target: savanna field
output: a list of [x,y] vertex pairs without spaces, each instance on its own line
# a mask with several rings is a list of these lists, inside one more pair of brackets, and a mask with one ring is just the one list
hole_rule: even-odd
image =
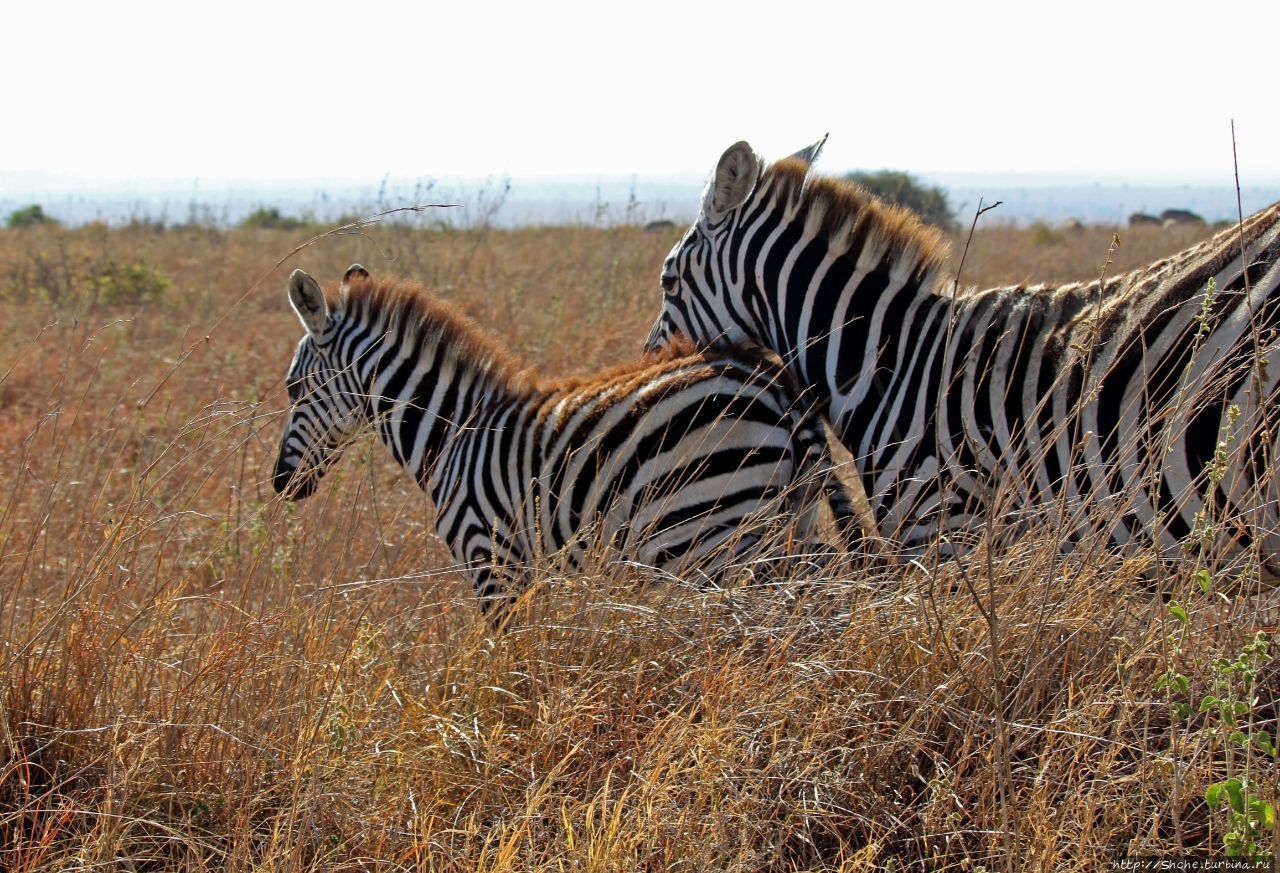
[[[371,438],[353,446],[311,499],[295,505],[277,498],[269,481],[287,402],[282,381],[301,329],[285,298],[285,278],[298,266],[330,285],[350,263],[425,282],[547,374],[580,374],[636,357],[659,306],[658,268],[679,231],[635,227],[431,230],[388,222],[302,244],[320,231],[88,226],[0,231],[0,860],[6,870],[743,870],[1103,870],[1117,856],[1200,857],[1274,852],[1279,775],[1273,745],[1280,682],[1266,641],[1278,618],[1274,596],[1250,597],[1187,563],[1153,586],[1139,558],[1059,553],[1049,533],[952,561],[843,566],[798,594],[778,588],[643,584],[624,566],[571,574],[548,565],[513,629],[495,637],[432,529],[431,504]],[[1210,234],[1206,228],[1132,228],[1067,230],[989,227],[977,230],[963,266],[962,285],[1098,278],[1168,255]]]

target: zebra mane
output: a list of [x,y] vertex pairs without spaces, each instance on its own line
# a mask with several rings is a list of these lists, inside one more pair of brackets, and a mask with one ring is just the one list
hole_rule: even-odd
[[877,259],[888,255],[896,272],[934,271],[947,257],[951,249],[940,230],[926,225],[910,210],[883,202],[855,183],[827,176],[807,177],[810,168],[801,160],[787,158],[771,164],[762,175],[759,190],[772,194],[791,216],[803,218],[807,234],[827,240],[830,250],[835,254],[854,253],[860,258],[868,251]]
[[457,358],[480,366],[490,377],[514,391],[527,391],[531,386],[531,369],[520,359],[506,350],[492,334],[452,304],[431,294],[419,283],[406,280],[365,277],[356,277],[328,302],[332,313],[370,323],[384,322],[384,334],[400,337],[401,342],[416,344],[437,343]]
[[[732,360],[770,373],[772,378],[798,393],[802,391],[790,372],[783,366],[780,358],[765,347],[750,343],[719,343],[710,347],[700,347],[682,334],[672,334],[666,346],[659,349],[645,352],[640,359],[628,361],[587,374],[553,378],[538,377],[530,369],[524,372],[538,391],[560,392],[603,387],[620,381],[633,380],[638,384],[654,377],[655,372],[697,361],[709,364],[716,361]],[[695,381],[699,376],[691,371],[689,378]]]
[[438,343],[458,359],[480,365],[489,377],[513,393],[524,395],[570,390],[608,384],[629,375],[641,381],[652,377],[654,367],[665,368],[672,363],[695,357],[710,360],[728,357],[757,365],[774,367],[761,350],[738,346],[701,350],[684,337],[676,337],[667,348],[645,355],[643,359],[624,363],[585,375],[552,378],[541,375],[533,365],[506,350],[490,332],[452,304],[433,295],[420,283],[404,280],[355,277],[337,296],[329,300],[330,311],[341,317],[357,318],[365,323],[384,322],[383,332],[413,344]]

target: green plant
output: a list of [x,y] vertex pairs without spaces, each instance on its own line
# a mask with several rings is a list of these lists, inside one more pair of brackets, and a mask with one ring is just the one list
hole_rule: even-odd
[[949,203],[946,191],[942,187],[926,185],[907,172],[886,169],[875,171],[854,171],[846,174],[845,178],[860,185],[879,198],[893,204],[901,205],[915,212],[925,223],[936,226],[944,230],[953,230],[955,226],[954,215]]
[[173,286],[170,281],[151,266],[140,262],[130,262],[119,264],[110,262],[85,276],[90,303],[111,306],[132,306],[150,303],[163,296]]
[[[1271,857],[1259,840],[1276,829],[1276,800],[1264,798],[1258,778],[1260,759],[1276,763],[1277,752],[1271,732],[1259,726],[1254,712],[1259,703],[1257,691],[1259,673],[1273,659],[1267,634],[1259,631],[1232,656],[1221,656],[1213,661],[1207,691],[1198,697],[1190,676],[1174,662],[1196,652],[1191,614],[1175,599],[1167,605],[1167,618],[1176,622],[1175,631],[1166,635],[1166,668],[1157,678],[1154,689],[1163,693],[1174,723],[1185,727],[1171,734],[1173,760],[1185,759],[1195,739],[1200,740],[1220,762],[1222,778],[1208,785],[1203,795],[1210,813],[1225,809],[1228,824],[1220,839],[1227,856],[1259,862]],[[1213,586],[1210,571],[1201,568],[1193,576],[1202,594],[1209,595]],[[1180,792],[1181,774],[1175,774],[1175,805]]]
[[7,227],[14,229],[26,228],[44,225],[58,225],[58,221],[45,213],[40,205],[34,204],[18,209],[10,213],[6,222]]
[[1275,761],[1278,754],[1270,732],[1257,726],[1250,716],[1258,701],[1256,689],[1259,672],[1272,658],[1266,633],[1257,632],[1235,657],[1217,659],[1212,692],[1200,701],[1198,711],[1206,716],[1206,730],[1226,747],[1227,777],[1208,786],[1205,792],[1205,800],[1211,810],[1220,809],[1225,799],[1229,828],[1222,836],[1227,855],[1257,861],[1264,860],[1270,856],[1258,843],[1262,835],[1274,831],[1276,823],[1276,804],[1261,797],[1257,780],[1251,778],[1256,755],[1261,754]]
[[[1270,732],[1258,726],[1254,711],[1258,704],[1257,683],[1260,671],[1273,659],[1267,634],[1258,631],[1234,656],[1215,659],[1207,692],[1197,698],[1191,677],[1173,662],[1195,652],[1191,617],[1184,605],[1172,600],[1167,607],[1167,618],[1176,622],[1176,629],[1164,638],[1169,645],[1165,671],[1156,678],[1155,691],[1164,693],[1174,725],[1185,725],[1181,744],[1178,730],[1173,733],[1172,759],[1184,759],[1194,739],[1200,739],[1221,763],[1223,778],[1208,784],[1203,797],[1211,813],[1226,808],[1227,826],[1220,839],[1228,857],[1260,861],[1270,857],[1259,838],[1274,831],[1276,823],[1276,802],[1263,798],[1259,781],[1253,775],[1258,771],[1259,755],[1275,763],[1277,750]],[[1209,571],[1202,569],[1194,576],[1202,592],[1207,594],[1212,586]]]

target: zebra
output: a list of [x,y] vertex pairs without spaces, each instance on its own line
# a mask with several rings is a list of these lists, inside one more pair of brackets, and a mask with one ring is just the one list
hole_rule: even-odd
[[842,525],[855,511],[832,472],[822,422],[776,365],[748,352],[699,352],[676,342],[671,351],[594,375],[557,381],[541,380],[462,314],[410,282],[373,279],[361,265],[352,265],[331,302],[314,279],[298,269],[288,279],[288,300],[305,328],[285,383],[291,404],[272,479],[276,491],[296,500],[309,496],[349,442],[372,428],[397,461],[434,499],[437,531],[469,575],[484,611],[498,623],[520,591],[506,583],[525,581],[521,568],[558,551],[579,568],[592,542],[611,544],[632,559],[670,573],[718,573],[760,544],[759,525],[789,507],[797,517],[796,536],[815,544],[823,496]]
[[1277,366],[1269,368],[1280,323],[1280,203],[1186,250],[1134,271],[1089,282],[961,290],[943,271],[947,248],[939,232],[847,182],[810,172],[826,138],[768,167],[745,141],[726,149],[708,181],[698,217],[666,258],[661,271],[662,307],[645,347],[652,352],[680,333],[700,345],[755,343],[773,351],[823,408],[837,438],[851,453],[880,535],[909,552],[936,543],[948,551],[978,536],[992,518],[1013,520],[1015,532],[1032,518],[1051,519],[1068,552],[1090,531],[1103,546],[1148,547],[1161,561],[1210,544],[1209,527],[1226,554],[1240,555],[1252,545],[1269,575],[1280,570],[1274,454]]

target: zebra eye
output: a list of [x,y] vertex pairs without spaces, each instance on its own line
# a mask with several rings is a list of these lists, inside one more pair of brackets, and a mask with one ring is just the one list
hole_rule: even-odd
[[660,279],[661,285],[664,292],[669,294],[675,291],[678,278],[676,274],[664,272]]

